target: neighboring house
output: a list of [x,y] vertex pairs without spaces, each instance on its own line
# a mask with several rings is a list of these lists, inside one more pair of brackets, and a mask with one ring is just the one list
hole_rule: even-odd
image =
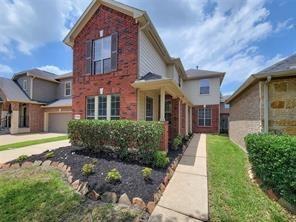
[[295,54],[256,74],[251,75],[243,84],[226,102],[230,104],[229,133],[231,140],[243,147],[245,147],[244,138],[248,133],[265,132],[283,133],[292,135],[296,135],[296,54]]
[[227,99],[231,96],[221,96],[220,101],[220,133],[228,133],[229,127],[229,104],[225,103],[226,99]]
[[12,134],[35,132],[67,132],[67,124],[70,119],[72,119],[72,112],[71,108],[72,104],[72,72],[64,75],[59,75],[36,69],[32,69],[15,74],[12,79],[9,79],[0,77],[0,111],[1,123],[0,128],[4,129]]
[[220,86],[224,77],[225,73],[194,69],[186,72],[179,58],[172,58],[169,54],[150,19],[146,12],[111,0],[93,0],[92,2],[63,41],[73,49],[73,115],[75,119],[99,119],[114,120],[119,119],[164,121],[170,138],[180,135],[185,135],[191,132],[219,133],[220,99]]

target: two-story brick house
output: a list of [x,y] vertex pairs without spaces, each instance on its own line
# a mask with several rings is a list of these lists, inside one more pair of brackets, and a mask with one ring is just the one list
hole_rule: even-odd
[[63,41],[73,49],[73,101],[72,110],[74,119],[102,119],[111,120],[118,119],[167,121],[170,138],[179,134],[183,135],[194,132],[219,133],[220,101],[220,86],[223,80],[225,73],[194,69],[186,72],[179,58],[172,58],[169,54],[149,17],[146,12],[111,0],[93,0],[89,6]]
[[31,70],[23,71],[16,74],[10,79],[0,77],[0,128],[3,133],[12,133],[10,134],[37,132],[67,132],[67,124],[70,119],[72,119],[72,73],[68,73],[63,75],[58,75],[37,69],[33,69]]

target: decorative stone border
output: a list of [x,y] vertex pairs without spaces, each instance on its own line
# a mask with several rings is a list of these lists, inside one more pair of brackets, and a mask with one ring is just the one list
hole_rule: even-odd
[[182,153],[178,155],[168,168],[166,175],[163,180],[159,186],[157,192],[153,194],[153,201],[151,201],[146,204],[142,199],[138,197],[134,197],[131,202],[127,194],[122,194],[119,198],[115,192],[106,192],[101,195],[96,192],[95,190],[91,190],[87,182],[83,182],[79,180],[74,180],[73,176],[71,172],[71,167],[66,165],[64,162],[59,162],[48,160],[43,161],[37,160],[33,162],[27,161],[21,163],[12,163],[0,164],[0,170],[11,169],[16,169],[30,167],[32,166],[49,167],[62,171],[65,175],[69,183],[80,195],[85,196],[94,201],[101,200],[102,202],[123,204],[128,206],[133,205],[141,209],[146,211],[151,214],[159,201],[161,197],[173,175],[177,167],[177,166],[189,144],[192,138],[191,136],[188,141],[182,148]]

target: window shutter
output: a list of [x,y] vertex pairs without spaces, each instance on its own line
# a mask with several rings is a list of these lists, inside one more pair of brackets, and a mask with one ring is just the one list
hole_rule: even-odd
[[92,62],[91,64],[92,56],[92,41],[87,41],[86,44],[86,51],[85,60],[86,58],[85,63],[85,70],[86,74],[90,74],[91,72]]
[[117,66],[118,50],[118,33],[116,32],[117,33],[113,33],[111,37],[111,69],[112,71],[116,71],[117,70]]

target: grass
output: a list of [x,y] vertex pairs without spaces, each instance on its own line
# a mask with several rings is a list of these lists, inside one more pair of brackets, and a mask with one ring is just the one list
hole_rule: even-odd
[[4,171],[0,172],[0,221],[62,221],[69,213],[74,211],[80,205],[81,199],[79,195],[73,191],[71,187],[63,180],[59,171],[51,169],[46,170],[39,167],[32,167],[30,168]]
[[9,144],[3,145],[0,146],[0,151],[2,151],[12,149],[20,148],[29,146],[34,145],[46,143],[51,142],[59,141],[68,139],[68,136],[56,136],[58,137],[44,138],[45,139],[32,140],[21,142]]
[[209,187],[210,217],[211,221],[287,221],[291,220],[290,215],[283,210],[277,203],[269,199],[261,189],[252,182],[250,180],[247,173],[248,164],[247,154],[234,144],[226,136],[209,135],[207,139],[209,183]]

